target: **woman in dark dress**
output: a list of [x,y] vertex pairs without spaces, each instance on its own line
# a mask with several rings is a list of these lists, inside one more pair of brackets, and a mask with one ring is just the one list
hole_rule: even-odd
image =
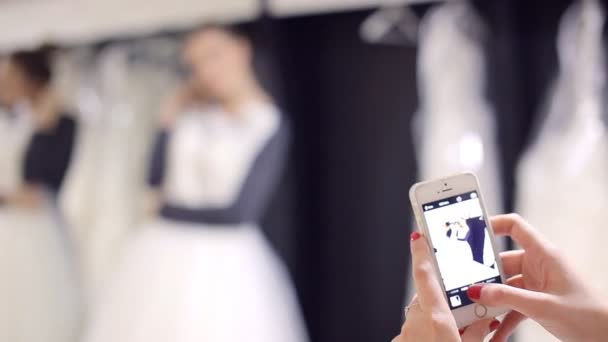
[[52,76],[50,52],[40,51],[16,53],[4,59],[0,67],[0,101],[7,113],[0,116],[0,280],[0,340],[15,342],[69,342],[75,339],[77,312],[77,298],[64,238],[60,228],[60,217],[56,208],[56,196],[61,187],[71,156],[76,127],[75,122],[61,111],[57,97],[53,92],[50,85]]

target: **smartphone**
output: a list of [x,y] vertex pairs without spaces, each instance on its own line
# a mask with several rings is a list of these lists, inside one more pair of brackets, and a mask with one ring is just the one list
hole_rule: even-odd
[[494,235],[488,217],[477,177],[472,173],[464,173],[445,178],[416,184],[410,189],[410,199],[418,226],[427,238],[430,250],[434,252],[435,268],[447,301],[459,328],[463,328],[478,320],[495,317],[507,312],[504,308],[487,307],[473,302],[466,293],[470,285],[482,283],[505,283],[505,278]]

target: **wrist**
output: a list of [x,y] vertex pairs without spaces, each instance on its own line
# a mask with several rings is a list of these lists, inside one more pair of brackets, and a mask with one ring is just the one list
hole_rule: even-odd
[[[600,316],[603,323],[603,326],[605,330],[608,330],[608,302],[603,302],[603,304],[601,307],[600,312]],[[603,336],[608,336],[608,334],[607,334]]]
[[589,327],[591,332],[593,332],[591,336],[589,336],[589,341],[603,341],[605,336],[608,336],[608,303],[602,300],[600,304],[596,309],[595,313],[589,316],[592,326]]

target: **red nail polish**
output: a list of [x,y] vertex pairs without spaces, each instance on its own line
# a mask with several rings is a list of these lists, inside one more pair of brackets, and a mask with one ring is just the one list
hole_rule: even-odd
[[416,231],[411,234],[411,241],[415,241],[419,239],[421,236],[422,235],[418,232]]
[[493,320],[490,325],[490,332],[492,332],[496,330],[500,325],[500,321],[496,320]]
[[464,335],[465,329],[459,329],[459,333],[462,337],[463,333]]
[[482,292],[483,285],[472,285],[467,291],[467,293],[470,299],[475,300],[479,300],[481,296],[481,290]]

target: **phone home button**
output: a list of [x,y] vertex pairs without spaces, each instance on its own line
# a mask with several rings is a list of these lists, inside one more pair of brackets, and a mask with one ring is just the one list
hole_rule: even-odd
[[483,318],[486,316],[487,312],[487,308],[483,305],[477,304],[474,309],[475,315],[479,318]]

